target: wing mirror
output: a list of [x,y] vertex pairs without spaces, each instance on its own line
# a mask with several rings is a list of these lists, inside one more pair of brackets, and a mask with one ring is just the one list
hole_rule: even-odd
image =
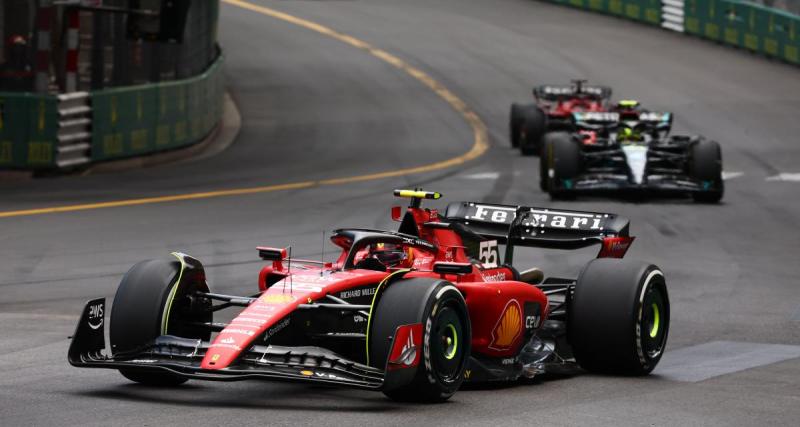
[[436,262],[433,266],[433,272],[440,274],[455,274],[459,275],[468,274],[473,271],[473,265],[470,263],[444,262]]

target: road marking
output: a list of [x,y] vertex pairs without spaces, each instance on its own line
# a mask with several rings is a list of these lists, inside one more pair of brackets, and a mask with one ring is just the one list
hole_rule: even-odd
[[687,382],[697,382],[719,376],[800,357],[800,346],[790,345],[719,341],[715,341],[667,352],[663,357],[653,373],[666,379]]
[[742,176],[745,174],[742,172],[727,172],[723,171],[722,174],[722,179],[725,180],[729,180],[737,178]]
[[800,173],[780,173],[780,174],[766,178],[767,181],[779,181],[796,182],[800,182]]
[[364,51],[404,72],[429,88],[461,115],[473,130],[473,144],[469,151],[458,156],[442,161],[420,166],[363,175],[284,184],[153,197],[74,205],[60,206],[0,212],[0,218],[26,216],[141,205],[262,193],[309,188],[318,186],[337,185],[382,179],[441,170],[460,165],[477,158],[484,154],[489,148],[487,127],[477,114],[460,98],[425,72],[409,64],[398,57],[375,47],[366,42],[317,23],[293,16],[276,10],[239,0],[222,0],[227,4],[232,5],[293,24],[332,38]]
[[483,173],[479,173],[461,176],[461,178],[465,179],[478,180],[495,180],[499,178],[500,174],[497,172],[485,172]]

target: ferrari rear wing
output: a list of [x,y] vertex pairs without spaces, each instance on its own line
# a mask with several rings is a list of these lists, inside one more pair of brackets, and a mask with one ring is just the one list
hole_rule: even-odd
[[582,83],[570,85],[541,85],[533,88],[533,94],[536,99],[550,101],[555,101],[561,99],[566,99],[578,96],[590,97],[600,101],[609,99],[612,94],[612,89],[608,87],[604,86],[588,85]]
[[467,202],[458,202],[449,204],[444,215],[447,221],[461,224],[484,239],[493,240],[507,245],[506,262],[509,263],[514,246],[568,249],[576,249],[598,244],[604,244],[599,256],[622,257],[633,239],[629,236],[629,219],[613,214],[531,207]]

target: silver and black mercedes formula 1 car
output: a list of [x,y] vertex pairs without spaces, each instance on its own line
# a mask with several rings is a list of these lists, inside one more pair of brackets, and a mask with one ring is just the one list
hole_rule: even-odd
[[700,136],[688,136],[670,135],[673,117],[671,113],[640,110],[636,101],[620,101],[621,105],[629,107],[609,112],[577,112],[571,114],[575,131],[549,133],[545,135],[540,165],[540,188],[556,199],[572,198],[579,194],[598,193],[668,195],[672,196],[691,195],[695,201],[713,203],[722,199],[724,187],[722,176],[722,158],[719,144]]

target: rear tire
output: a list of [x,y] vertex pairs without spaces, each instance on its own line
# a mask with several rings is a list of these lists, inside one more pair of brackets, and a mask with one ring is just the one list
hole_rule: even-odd
[[592,260],[584,269],[578,279],[569,315],[568,337],[576,359],[580,366],[591,372],[628,375],[646,375],[654,369],[663,354],[669,330],[670,306],[664,275],[656,265],[622,259],[611,259],[606,258]]
[[399,326],[421,323],[423,327],[422,354],[417,367],[404,369],[416,369],[409,381],[384,390],[384,394],[394,400],[432,403],[445,401],[459,389],[464,380],[464,376],[471,349],[471,330],[468,312],[463,296],[452,284],[444,280],[424,278],[413,278],[392,283],[381,293],[373,308],[370,324],[368,351],[371,365],[387,370],[387,360],[391,351],[394,335]]
[[509,138],[512,148],[516,148],[519,146],[520,134],[520,126],[522,119],[522,115],[521,110],[522,106],[516,103],[513,103],[510,108],[509,123]]
[[707,187],[704,191],[700,191],[692,193],[693,199],[698,202],[705,203],[716,203],[720,201],[724,192],[724,185],[722,177],[722,160],[721,149],[718,142],[702,139],[690,147],[691,157],[691,161],[689,165],[689,172],[692,177],[699,181],[702,186]]
[[[540,172],[540,179],[542,173],[546,174],[547,189],[552,199],[571,199],[575,197],[573,190],[574,184],[573,180],[580,175],[582,168],[582,158],[580,145],[570,134],[563,132],[550,133],[545,136],[545,146],[547,151],[543,153],[546,157],[545,162],[545,170]],[[552,177],[549,175],[552,168]]]
[[542,139],[545,134],[547,129],[546,116],[544,112],[537,105],[529,105],[522,107],[521,112],[522,119],[520,123],[520,129],[519,146],[522,154],[528,156],[539,155],[541,150]]
[[[210,301],[200,301],[191,297],[195,290],[208,292],[208,288],[204,280],[197,280],[198,275],[194,274],[190,277],[181,274],[181,263],[177,260],[148,260],[136,264],[125,274],[115,294],[110,321],[110,340],[112,351],[116,356],[137,350],[151,342],[159,336],[168,334],[188,338],[208,340],[211,336],[209,331],[186,326],[186,321],[201,322],[212,322],[213,313],[203,311],[210,306]],[[139,369],[120,369],[121,374],[132,381],[153,386],[174,386],[186,382],[185,378],[155,370],[151,371]]]

